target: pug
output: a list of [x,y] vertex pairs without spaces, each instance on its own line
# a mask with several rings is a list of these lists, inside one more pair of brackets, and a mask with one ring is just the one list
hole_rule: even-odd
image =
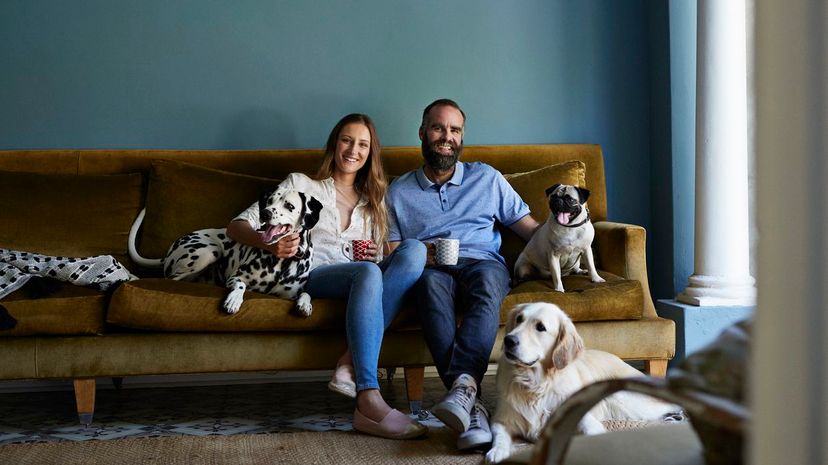
[[[551,212],[546,222],[539,227],[517,259],[514,269],[515,283],[534,278],[552,279],[556,291],[564,292],[561,276],[572,274],[588,274],[592,282],[605,282],[597,273],[591,248],[594,235],[594,230],[586,203],[590,193],[587,189],[571,185],[556,184],[545,190]],[[585,258],[587,269],[581,270],[581,258]]]

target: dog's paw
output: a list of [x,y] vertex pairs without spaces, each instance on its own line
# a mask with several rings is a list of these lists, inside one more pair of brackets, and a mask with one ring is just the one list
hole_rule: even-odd
[[591,281],[595,283],[601,283],[606,281],[605,279],[596,274],[595,276],[591,276]]
[[244,291],[240,290],[234,290],[229,293],[223,304],[223,307],[226,312],[230,314],[234,314],[239,311],[243,301],[243,297]]
[[313,308],[311,302],[311,297],[306,293],[302,293],[299,297],[296,302],[296,309],[302,316],[307,317],[311,316]]
[[557,287],[556,285],[555,291],[560,292],[565,292],[563,285],[558,285]]
[[578,425],[578,429],[582,434],[587,435],[593,435],[602,434],[607,432],[606,427],[596,418],[590,414],[586,414],[581,420]]
[[495,464],[501,462],[506,459],[509,455],[510,451],[508,447],[502,447],[494,446],[486,453],[485,459],[487,464]]

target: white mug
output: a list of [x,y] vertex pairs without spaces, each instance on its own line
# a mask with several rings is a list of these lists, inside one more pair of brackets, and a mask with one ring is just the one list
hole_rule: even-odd
[[459,248],[460,244],[458,239],[451,239],[441,238],[434,241],[435,249],[435,253],[434,260],[436,265],[456,265],[459,257]]

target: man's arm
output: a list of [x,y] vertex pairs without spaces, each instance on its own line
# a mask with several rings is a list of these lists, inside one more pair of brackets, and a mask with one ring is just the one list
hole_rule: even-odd
[[508,227],[521,237],[524,241],[528,242],[537,229],[541,226],[530,214],[528,214]]

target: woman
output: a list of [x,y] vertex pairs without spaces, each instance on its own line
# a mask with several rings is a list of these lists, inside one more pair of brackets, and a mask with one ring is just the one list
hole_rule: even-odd
[[[425,246],[417,241],[405,241],[390,255],[377,264],[380,254],[377,244],[384,244],[387,233],[387,215],[383,201],[387,185],[381,162],[379,141],[372,121],[367,115],[351,114],[341,119],[332,130],[327,141],[325,154],[319,172],[312,178],[300,173],[290,174],[277,189],[293,189],[314,196],[324,205],[319,221],[312,232],[314,251],[311,270],[305,289],[314,298],[346,298],[346,334],[349,350],[339,360],[329,389],[357,398],[353,424],[355,430],[383,437],[399,439],[415,438],[426,433],[428,429],[389,406],[380,395],[376,372],[383,333],[398,312],[404,295],[420,276],[425,264]],[[299,237],[295,234],[286,236],[273,245],[264,245],[257,231],[261,224],[256,203],[229,224],[227,230],[229,237],[239,242],[268,250],[281,258],[292,256],[298,251]],[[351,261],[342,253],[342,246],[352,240],[371,238],[374,243],[367,252],[374,261]]]

